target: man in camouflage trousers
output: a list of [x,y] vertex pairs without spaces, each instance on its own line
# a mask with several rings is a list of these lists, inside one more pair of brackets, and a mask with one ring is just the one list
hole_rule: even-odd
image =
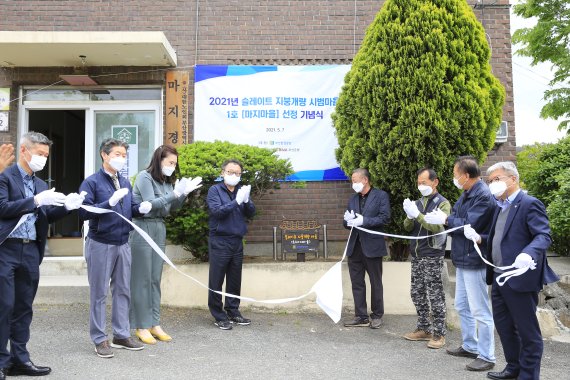
[[[442,273],[446,242],[446,234],[433,237],[411,241],[411,297],[417,311],[418,317],[417,327],[415,331],[405,334],[404,338],[411,341],[428,341],[427,347],[437,349],[444,347],[446,330],[445,323],[446,313],[445,296],[442,278]],[[418,190],[423,196],[414,202],[408,199],[405,200],[403,206],[407,216],[404,222],[404,228],[415,236],[426,236],[444,231],[444,226],[440,224],[429,224],[424,219],[424,215],[438,208],[448,215],[451,210],[450,202],[437,192],[438,180],[437,174],[432,168],[422,168],[417,173]],[[433,323],[430,322],[430,313],[433,318]]]

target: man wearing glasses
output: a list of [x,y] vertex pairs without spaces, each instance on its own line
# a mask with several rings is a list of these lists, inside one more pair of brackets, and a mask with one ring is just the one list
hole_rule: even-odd
[[[236,160],[228,160],[223,163],[221,175],[224,181],[211,187],[208,192],[207,201],[209,212],[209,288],[220,292],[225,278],[226,283],[226,293],[240,296],[243,258],[243,237],[247,231],[247,218],[253,217],[255,213],[255,207],[250,198],[251,185],[239,185],[243,169],[242,164]],[[239,310],[240,300],[234,297],[226,297],[224,306],[221,295],[210,291],[208,297],[209,310],[215,319],[214,325],[223,330],[232,330],[232,323],[240,325],[248,325],[252,322],[241,315]]]

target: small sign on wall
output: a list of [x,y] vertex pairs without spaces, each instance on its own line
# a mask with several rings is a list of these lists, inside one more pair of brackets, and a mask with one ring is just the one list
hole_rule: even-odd
[[0,111],[0,131],[3,132],[8,131],[9,129],[9,114],[8,112]]
[[10,88],[0,88],[0,111],[9,111],[10,101]]
[[134,176],[138,173],[138,125],[112,125],[112,137],[129,144],[129,148],[127,152],[127,165],[120,171],[120,175],[128,179]]

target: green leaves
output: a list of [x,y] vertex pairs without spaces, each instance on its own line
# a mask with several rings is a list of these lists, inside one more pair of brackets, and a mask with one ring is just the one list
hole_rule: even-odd
[[518,167],[521,178],[521,184],[529,193],[544,202],[549,218],[552,231],[553,243],[552,249],[559,254],[568,255],[570,252],[570,137],[567,137],[554,144],[537,144],[529,146],[525,146],[523,150],[517,154]]
[[545,92],[545,99],[548,103],[544,106],[541,112],[541,117],[556,119],[565,118],[558,126],[558,130],[568,130],[570,119],[570,88],[569,84],[570,72],[570,7],[567,0],[529,0],[514,6],[514,11],[517,15],[527,18],[537,18],[537,24],[531,28],[524,28],[516,30],[512,39],[515,44],[523,45],[516,53],[522,56],[531,57],[533,65],[543,62],[552,62],[554,73],[554,78],[550,83],[551,89]]
[[387,0],[373,22],[368,28],[361,47],[354,58],[352,68],[347,75],[333,118],[339,145],[336,155],[343,170],[348,173],[358,167],[366,167],[371,171],[373,184],[389,192],[391,198],[393,218],[392,232],[400,233],[404,217],[401,205],[404,198],[419,196],[416,186],[416,171],[425,165],[434,168],[440,175],[440,192],[452,200],[459,194],[451,182],[454,159],[459,155],[470,154],[483,161],[494,142],[495,133],[500,124],[505,92],[498,79],[493,76],[489,62],[490,52],[482,26],[464,0]]
[[215,141],[217,142],[197,142],[183,146],[177,149],[179,153],[178,162],[181,177],[192,177],[201,176],[203,180],[203,186],[197,191],[190,194],[183,208],[167,220],[167,238],[174,243],[182,245],[184,249],[189,251],[197,258],[203,261],[208,261],[208,247],[207,243],[208,229],[208,215],[206,201],[206,196],[209,189],[221,175],[221,164],[228,159],[237,159],[243,164],[244,170],[241,177],[241,181],[252,186],[252,198],[257,199],[270,189],[277,188],[280,180],[284,179],[293,172],[290,162],[275,155],[275,150],[260,148],[248,145],[233,144],[228,142]]

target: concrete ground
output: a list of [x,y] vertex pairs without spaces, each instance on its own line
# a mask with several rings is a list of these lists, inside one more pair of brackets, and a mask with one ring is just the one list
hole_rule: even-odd
[[[81,304],[59,306],[38,304],[35,309],[29,349],[36,364],[52,366],[53,372],[47,379],[295,379],[349,379],[353,378],[402,380],[415,379],[485,379],[485,373],[468,372],[464,367],[471,359],[453,357],[440,350],[427,349],[426,342],[409,342],[400,337],[415,327],[415,316],[388,315],[384,317],[384,325],[379,331],[366,328],[344,328],[341,323],[335,324],[323,313],[294,314],[261,312],[245,308],[242,313],[253,320],[252,326],[236,326],[232,331],[223,331],[216,328],[207,310],[163,308],[162,325],[174,338],[173,342],[156,344],[138,352],[115,350],[115,358],[105,359],[97,357],[88,334],[88,306]],[[546,341],[542,364],[542,379],[568,379],[568,359],[570,355],[570,344],[550,341]],[[447,347],[457,347],[461,339],[459,331],[448,331]],[[505,364],[500,343],[497,338],[497,370],[502,370]]]

